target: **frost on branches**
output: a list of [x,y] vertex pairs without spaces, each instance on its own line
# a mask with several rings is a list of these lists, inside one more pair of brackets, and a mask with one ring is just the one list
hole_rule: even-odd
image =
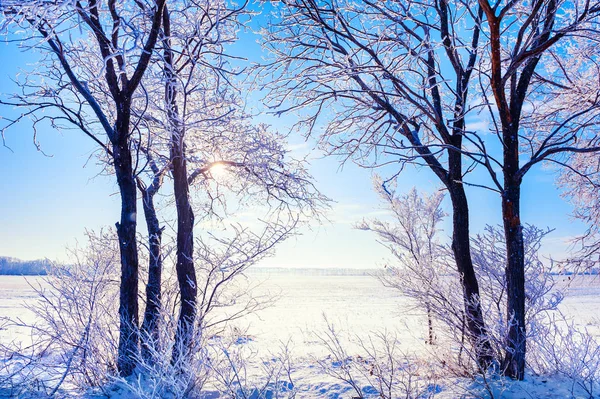
[[[388,220],[366,220],[357,225],[359,229],[374,232],[382,244],[386,246],[394,256],[394,262],[389,264],[377,275],[384,285],[398,289],[407,296],[426,314],[428,329],[427,344],[443,347],[447,343],[454,350],[443,353],[452,359],[456,370],[465,368],[470,373],[476,372],[476,352],[465,336],[466,314],[461,306],[460,277],[453,266],[452,253],[440,236],[440,225],[446,215],[442,210],[443,194],[439,191],[431,195],[421,195],[414,188],[406,195],[397,194],[393,185],[382,186],[380,179],[376,179],[375,185],[387,209],[391,211],[392,217]],[[499,367],[502,363],[502,355],[507,345],[509,327],[514,321],[506,318],[506,251],[503,230],[498,226],[487,226],[484,232],[472,238],[473,259],[482,295],[471,299],[481,304],[485,322],[489,326],[487,340]],[[534,345],[560,303],[563,295],[556,285],[553,273],[553,261],[540,258],[539,251],[542,240],[551,231],[538,229],[534,226],[526,226],[524,232],[526,253],[525,260],[527,311],[526,319],[528,335]]]

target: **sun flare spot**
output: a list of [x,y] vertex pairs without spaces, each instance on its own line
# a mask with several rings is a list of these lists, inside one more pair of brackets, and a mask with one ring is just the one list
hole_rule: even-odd
[[209,171],[213,178],[220,179],[225,177],[227,173],[227,166],[222,163],[221,163],[216,162],[218,163],[216,163],[210,167]]

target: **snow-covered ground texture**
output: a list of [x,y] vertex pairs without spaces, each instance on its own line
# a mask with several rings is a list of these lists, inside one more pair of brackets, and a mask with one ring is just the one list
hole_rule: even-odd
[[[565,316],[560,322],[575,325],[582,334],[551,339],[572,350],[566,352],[547,350],[534,359],[524,381],[518,382],[492,375],[473,377],[466,376],[469,367],[461,368],[456,361],[460,348],[443,337],[442,326],[433,325],[437,342],[433,345],[427,344],[428,334],[427,319],[412,302],[394,289],[383,287],[378,280],[362,272],[348,271],[343,273],[320,270],[264,270],[250,271],[247,276],[256,297],[277,296],[271,305],[231,324],[220,334],[205,338],[208,350],[197,355],[204,360],[195,373],[211,376],[201,380],[203,389],[191,397],[204,399],[243,398],[247,399],[306,398],[343,399],[370,398],[599,398],[600,349],[597,344],[600,333],[600,279],[594,276],[557,276],[558,284],[567,293],[559,308]],[[36,300],[35,292],[22,277],[2,276],[0,280],[0,316],[26,320],[32,316],[25,306]],[[89,390],[82,396],[89,398],[170,397],[169,389],[138,376],[123,380],[117,380],[103,387]],[[43,397],[52,392],[61,375],[46,379],[43,373],[36,377],[26,393],[3,389],[0,397]],[[16,340],[27,341],[27,329],[11,327],[0,331],[0,343]],[[63,381],[54,397],[75,397],[69,381]],[[43,283],[43,277],[29,277],[29,283]],[[47,353],[48,360],[61,355]],[[533,369],[545,372],[535,375]]]

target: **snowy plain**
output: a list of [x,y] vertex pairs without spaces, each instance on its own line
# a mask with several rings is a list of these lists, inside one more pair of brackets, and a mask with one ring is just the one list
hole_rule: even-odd
[[[273,356],[283,346],[287,345],[292,357],[295,398],[351,399],[358,396],[350,386],[323,373],[320,364],[334,361],[325,349],[320,338],[327,329],[328,322],[346,335],[365,339],[383,331],[399,337],[399,349],[401,353],[417,353],[432,349],[425,344],[427,331],[425,315],[419,312],[412,302],[391,288],[383,287],[378,280],[365,271],[349,271],[260,269],[248,272],[246,277],[253,285],[257,284],[255,295],[274,295],[278,298],[269,306],[236,322],[235,327],[240,333],[239,345],[244,345],[257,364]],[[598,276],[557,276],[559,286],[565,288],[566,295],[560,309],[576,323],[600,338],[600,280]],[[524,382],[497,381],[493,398],[590,398],[589,394],[581,391],[563,376],[538,376],[528,375]],[[0,317],[25,318],[32,317],[25,305],[36,300],[36,294],[29,284],[43,283],[43,277],[0,276]],[[475,381],[463,378],[441,380],[428,387],[420,397],[451,398],[463,398],[492,397]],[[0,330],[0,340],[4,341],[16,338],[24,331]],[[374,387],[367,385],[361,387],[365,398],[377,398]],[[227,398],[225,394],[207,392],[205,398]],[[347,350],[351,353],[356,347],[349,346]],[[593,398],[600,398],[595,392]]]

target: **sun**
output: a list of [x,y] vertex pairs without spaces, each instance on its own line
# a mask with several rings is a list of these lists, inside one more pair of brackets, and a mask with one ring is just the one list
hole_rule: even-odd
[[213,178],[220,179],[226,176],[227,172],[227,166],[222,163],[217,162],[209,168],[210,173]]

